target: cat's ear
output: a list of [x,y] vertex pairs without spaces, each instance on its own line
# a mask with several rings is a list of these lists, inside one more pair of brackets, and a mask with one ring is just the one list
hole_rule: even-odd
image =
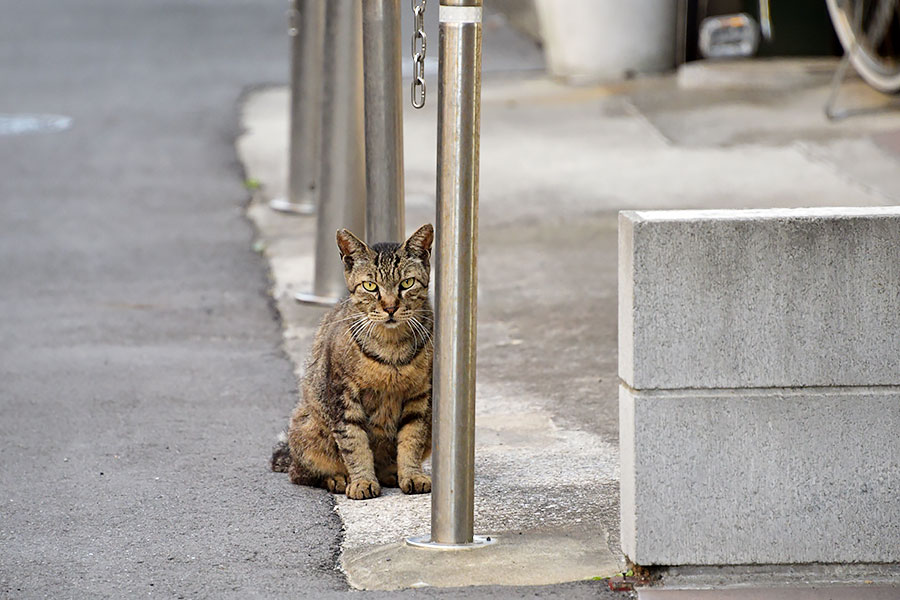
[[432,224],[425,224],[417,230],[404,242],[403,247],[407,255],[418,258],[428,267],[434,236],[434,230]]
[[339,229],[336,234],[337,244],[341,254],[341,258],[346,270],[350,270],[356,260],[363,258],[368,254],[369,250],[368,246],[347,229]]

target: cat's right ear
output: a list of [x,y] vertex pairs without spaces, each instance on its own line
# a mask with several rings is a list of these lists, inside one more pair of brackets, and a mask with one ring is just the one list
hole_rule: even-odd
[[429,263],[434,235],[434,230],[432,224],[425,224],[416,231],[404,242],[403,247],[409,255],[420,259],[427,269],[429,267]]
[[368,246],[347,229],[339,229],[336,235],[337,243],[345,269],[349,271],[352,267],[355,261],[365,256],[368,252]]

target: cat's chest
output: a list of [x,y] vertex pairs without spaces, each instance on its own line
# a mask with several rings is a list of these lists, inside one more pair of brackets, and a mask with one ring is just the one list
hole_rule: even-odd
[[403,367],[389,366],[368,360],[368,364],[362,365],[363,372],[359,374],[363,408],[371,424],[378,426],[388,432],[393,431],[400,418],[403,404],[407,399],[418,395],[427,390],[430,384],[430,372],[421,365],[410,365]]
[[368,360],[360,364],[357,375],[361,388],[371,390],[380,396],[391,397],[396,396],[402,398],[415,393],[426,383],[427,370],[422,368],[422,365],[414,364],[399,367],[380,363],[372,360]]
[[402,411],[403,398],[397,395],[387,394],[373,390],[366,390],[363,394],[362,402],[364,410],[370,423],[379,427],[387,431],[394,429]]

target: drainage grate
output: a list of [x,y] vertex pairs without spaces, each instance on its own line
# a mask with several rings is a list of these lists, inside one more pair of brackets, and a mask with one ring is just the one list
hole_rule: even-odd
[[72,118],[66,116],[41,114],[0,114],[0,136],[62,131],[72,127]]

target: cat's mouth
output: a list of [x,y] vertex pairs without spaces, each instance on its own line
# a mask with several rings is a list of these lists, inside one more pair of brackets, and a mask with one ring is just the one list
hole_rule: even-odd
[[385,312],[378,314],[370,314],[369,319],[382,327],[390,329],[396,328],[405,323],[405,319],[402,317],[395,314]]

